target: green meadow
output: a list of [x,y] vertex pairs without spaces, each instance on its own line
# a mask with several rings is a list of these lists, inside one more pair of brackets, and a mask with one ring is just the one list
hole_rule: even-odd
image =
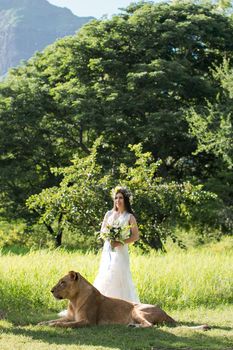
[[[229,239],[216,244],[210,244],[198,249],[194,248],[184,251],[172,248],[167,254],[156,253],[140,254],[135,250],[131,248],[131,270],[142,302],[158,304],[180,323],[177,327],[160,326],[149,329],[132,329],[122,326],[105,326],[66,330],[37,326],[37,322],[56,317],[57,312],[67,306],[65,301],[60,302],[55,300],[50,293],[51,287],[65,274],[70,270],[78,271],[92,283],[97,272],[100,256],[93,253],[82,254],[78,252],[68,252],[64,250],[45,250],[14,254],[2,250],[0,257],[0,308],[3,318],[0,322],[0,349],[6,350],[11,349],[78,349],[87,350],[100,349],[154,349],[233,349],[233,324],[232,319],[233,305],[233,241]],[[207,332],[188,329],[187,325],[195,325],[207,322],[213,328]]]

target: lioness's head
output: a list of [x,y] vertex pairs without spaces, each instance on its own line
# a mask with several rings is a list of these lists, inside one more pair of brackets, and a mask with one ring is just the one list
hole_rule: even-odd
[[78,292],[79,287],[78,289],[79,280],[81,279],[81,275],[79,273],[72,271],[69,272],[69,273],[59,280],[57,284],[52,288],[51,292],[56,299],[70,299],[74,297]]

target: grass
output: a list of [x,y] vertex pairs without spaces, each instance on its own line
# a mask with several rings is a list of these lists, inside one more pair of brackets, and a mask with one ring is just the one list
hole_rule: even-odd
[[[163,326],[150,329],[132,329],[121,326],[105,326],[64,330],[35,325],[40,321],[56,317],[56,313],[64,307],[67,303],[55,301],[50,294],[50,289],[64,273],[70,270],[80,271],[88,280],[93,281],[98,268],[99,256],[91,253],[83,254],[59,250],[49,251],[45,250],[25,253],[21,255],[2,252],[0,256],[0,309],[5,312],[6,318],[0,321],[0,349],[5,350],[12,349],[17,350],[38,349],[55,350],[59,349],[101,350],[116,349],[120,350],[195,349],[209,349],[218,350],[233,349],[232,305],[233,297],[233,258],[232,239],[214,245],[210,245],[200,249],[192,249],[187,252],[172,249],[167,255],[151,253],[147,255],[140,255],[135,251],[131,251],[131,270],[142,301],[149,303],[158,303],[173,317],[182,324],[178,327],[172,328]],[[209,332],[189,330],[186,325],[191,325],[207,323],[214,327]]]
[[[224,304],[231,304],[233,300],[233,269],[229,268],[233,263],[233,249],[218,250],[214,248],[194,249],[187,252],[179,251],[172,251],[165,255],[152,253],[148,255],[138,255],[132,252],[131,257],[131,267],[133,278],[138,289],[141,301],[160,305],[165,308],[172,309],[193,308],[202,306],[212,308]],[[99,256],[91,253],[87,254],[71,253],[58,250],[50,251],[42,250],[20,255],[8,254],[0,256],[0,309],[5,309],[5,305],[10,303],[13,310],[23,308],[26,303],[29,310],[35,310],[48,309],[57,311],[59,307],[57,303],[50,294],[51,287],[65,274],[70,270],[75,270],[80,272],[92,283],[98,270]]]
[[[172,328],[163,326],[150,329],[133,329],[122,326],[103,326],[78,329],[69,329],[65,330],[33,325],[43,316],[38,314],[31,318],[31,325],[27,320],[27,325],[20,325],[7,321],[0,321],[0,348],[3,350],[27,350],[32,349],[45,350],[92,350],[96,349],[101,350],[130,350],[175,349],[202,349],[221,350],[232,349],[233,339],[232,318],[233,306],[227,307],[219,307],[213,310],[204,308],[198,309],[173,311],[173,316],[184,324],[183,326]],[[208,321],[214,328],[208,332],[196,331],[187,329],[184,325],[194,324],[201,324],[203,320]],[[54,317],[54,315],[49,316]]]

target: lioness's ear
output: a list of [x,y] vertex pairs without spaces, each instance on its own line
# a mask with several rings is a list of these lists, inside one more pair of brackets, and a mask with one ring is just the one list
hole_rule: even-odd
[[72,280],[78,280],[78,273],[74,271],[69,271],[69,275]]

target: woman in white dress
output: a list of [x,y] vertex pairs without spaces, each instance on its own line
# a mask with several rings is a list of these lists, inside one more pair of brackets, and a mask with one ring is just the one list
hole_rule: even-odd
[[[102,254],[98,273],[93,285],[103,294],[109,297],[113,297],[137,303],[140,302],[135,288],[132,279],[130,267],[128,248],[128,244],[135,242],[139,239],[139,235],[137,223],[132,211],[130,203],[130,192],[124,187],[118,186],[112,191],[114,204],[113,209],[106,213],[101,227],[101,231],[104,232],[107,225],[112,225],[117,222],[117,225],[123,227],[128,226],[130,231],[127,239],[124,240],[124,244],[117,241],[105,241]],[[67,310],[64,310],[59,313],[59,316],[63,317],[67,315]]]
[[135,242],[139,239],[139,235],[137,223],[132,211],[130,203],[130,192],[124,187],[117,186],[113,191],[113,196],[114,204],[113,209],[106,213],[102,224],[101,231],[105,233],[107,225],[114,225],[116,222],[118,226],[125,227],[129,226],[129,238],[125,239],[123,244],[117,241],[105,241],[102,253],[99,271],[95,280],[94,285],[100,292],[106,296],[118,298],[129,301],[138,303],[140,302],[135,288],[132,279],[130,267],[128,248],[128,244]]

